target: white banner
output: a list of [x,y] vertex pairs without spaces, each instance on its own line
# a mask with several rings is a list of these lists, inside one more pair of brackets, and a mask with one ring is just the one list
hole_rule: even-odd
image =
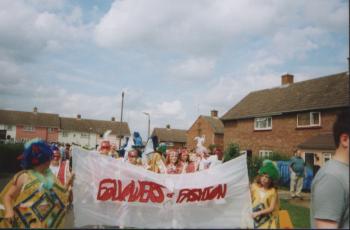
[[95,152],[91,152],[77,148],[73,148],[73,170],[76,175],[73,188],[75,227],[80,227],[88,225],[105,225],[144,228],[253,228],[253,223],[251,217],[251,203],[246,158],[246,154],[213,168],[193,173],[172,175],[158,174],[148,171],[141,167],[132,165],[121,160],[101,155]]

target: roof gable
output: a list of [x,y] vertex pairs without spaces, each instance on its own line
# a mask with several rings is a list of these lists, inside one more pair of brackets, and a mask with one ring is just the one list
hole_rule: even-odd
[[206,122],[207,121],[209,123],[212,129],[215,134],[224,134],[224,126],[222,122],[219,118],[215,117],[207,116],[202,116]]
[[57,114],[44,113],[34,112],[10,111],[12,110],[0,110],[0,124],[22,125],[31,125],[37,127],[44,127],[59,128],[60,124],[59,119],[59,115]]
[[290,112],[294,112],[318,109],[323,109],[343,107],[349,106],[349,77],[346,72],[295,83],[285,86],[251,92],[225,114],[221,118],[221,120],[230,120],[278,114]]
[[128,123],[124,122],[110,121],[99,120],[85,119],[70,118],[64,117],[60,117],[61,125],[61,129],[64,130],[70,131],[89,132],[95,133],[102,134],[108,130],[109,130],[113,131],[110,133],[118,136],[122,135],[123,136],[130,136],[130,132],[129,128]]
[[186,143],[187,139],[187,135],[186,130],[177,129],[159,128],[154,128],[153,133],[152,131],[152,136],[157,136],[159,140],[159,142],[165,141],[166,142],[171,142]]

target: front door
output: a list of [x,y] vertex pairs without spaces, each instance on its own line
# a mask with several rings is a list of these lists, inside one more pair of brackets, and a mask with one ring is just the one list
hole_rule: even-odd
[[312,170],[314,166],[314,158],[315,154],[313,153],[305,153],[305,161],[306,165],[310,167]]

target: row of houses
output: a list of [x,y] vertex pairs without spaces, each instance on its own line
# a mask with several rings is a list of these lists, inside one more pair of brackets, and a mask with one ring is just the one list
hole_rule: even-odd
[[113,116],[110,121],[100,120],[82,119],[79,113],[76,118],[64,117],[60,117],[58,114],[44,113],[39,112],[36,106],[32,112],[28,112],[4,110],[0,110],[0,123],[1,139],[16,142],[23,142],[35,138],[40,138],[49,142],[71,143],[92,148],[99,144],[102,138],[104,132],[108,130],[112,131],[108,138],[112,143],[118,146],[123,137],[130,136],[130,131],[128,123],[115,121]]
[[190,149],[195,148],[196,143],[193,137],[204,135],[206,136],[205,146],[215,145],[225,149],[230,143],[238,143],[241,150],[251,156],[267,156],[275,152],[286,155],[290,157],[295,149],[300,149],[305,160],[311,165],[317,164],[322,165],[330,159],[335,150],[332,132],[332,127],[338,113],[350,105],[349,101],[349,76],[347,72],[336,74],[299,82],[294,82],[294,76],[290,74],[281,75],[281,85],[277,87],[251,92],[219,118],[216,110],[211,111],[211,116],[200,115],[188,130],[182,130],[166,128],[156,128],[152,134],[158,136],[160,140],[174,146],[186,146]]
[[[290,74],[281,75],[281,85],[277,87],[251,92],[219,118],[217,110],[211,110],[210,116],[200,115],[194,122],[188,130],[171,128],[169,124],[164,128],[154,128],[151,136],[158,136],[160,143],[166,143],[169,148],[179,148],[186,147],[193,150],[196,146],[195,137],[205,135],[205,147],[209,148],[212,144],[224,150],[231,143],[238,143],[241,150],[249,156],[267,156],[275,152],[290,156],[293,154],[293,150],[298,149],[302,150],[305,160],[311,165],[318,164],[322,165],[326,160],[330,159],[335,149],[332,133],[332,126],[339,112],[350,105],[349,101],[349,76],[347,72],[336,74],[299,82],[294,82],[294,76]],[[122,138],[130,135],[129,125],[125,122],[117,122],[113,117],[110,121],[83,119],[78,114],[76,118],[61,117],[57,114],[39,113],[35,107],[32,112],[27,112],[0,110],[0,132],[6,130],[6,138],[18,141],[24,141],[35,137],[39,137],[50,142],[74,143],[84,146],[95,147],[100,141],[105,130],[112,130],[109,140],[118,147]],[[315,159],[320,159],[316,163]]]

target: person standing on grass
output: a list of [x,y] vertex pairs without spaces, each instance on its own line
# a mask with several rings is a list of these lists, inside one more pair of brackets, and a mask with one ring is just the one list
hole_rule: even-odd
[[302,198],[301,193],[303,185],[303,181],[306,173],[306,169],[304,160],[301,158],[301,154],[300,150],[296,150],[294,151],[295,155],[290,161],[289,167],[290,173],[290,193],[292,198]]
[[311,228],[340,228],[349,229],[349,147],[350,125],[350,108],[348,108],[339,114],[333,126],[333,135],[336,147],[335,153],[332,159],[327,162],[317,173],[312,183],[311,190],[311,205],[310,210]]

